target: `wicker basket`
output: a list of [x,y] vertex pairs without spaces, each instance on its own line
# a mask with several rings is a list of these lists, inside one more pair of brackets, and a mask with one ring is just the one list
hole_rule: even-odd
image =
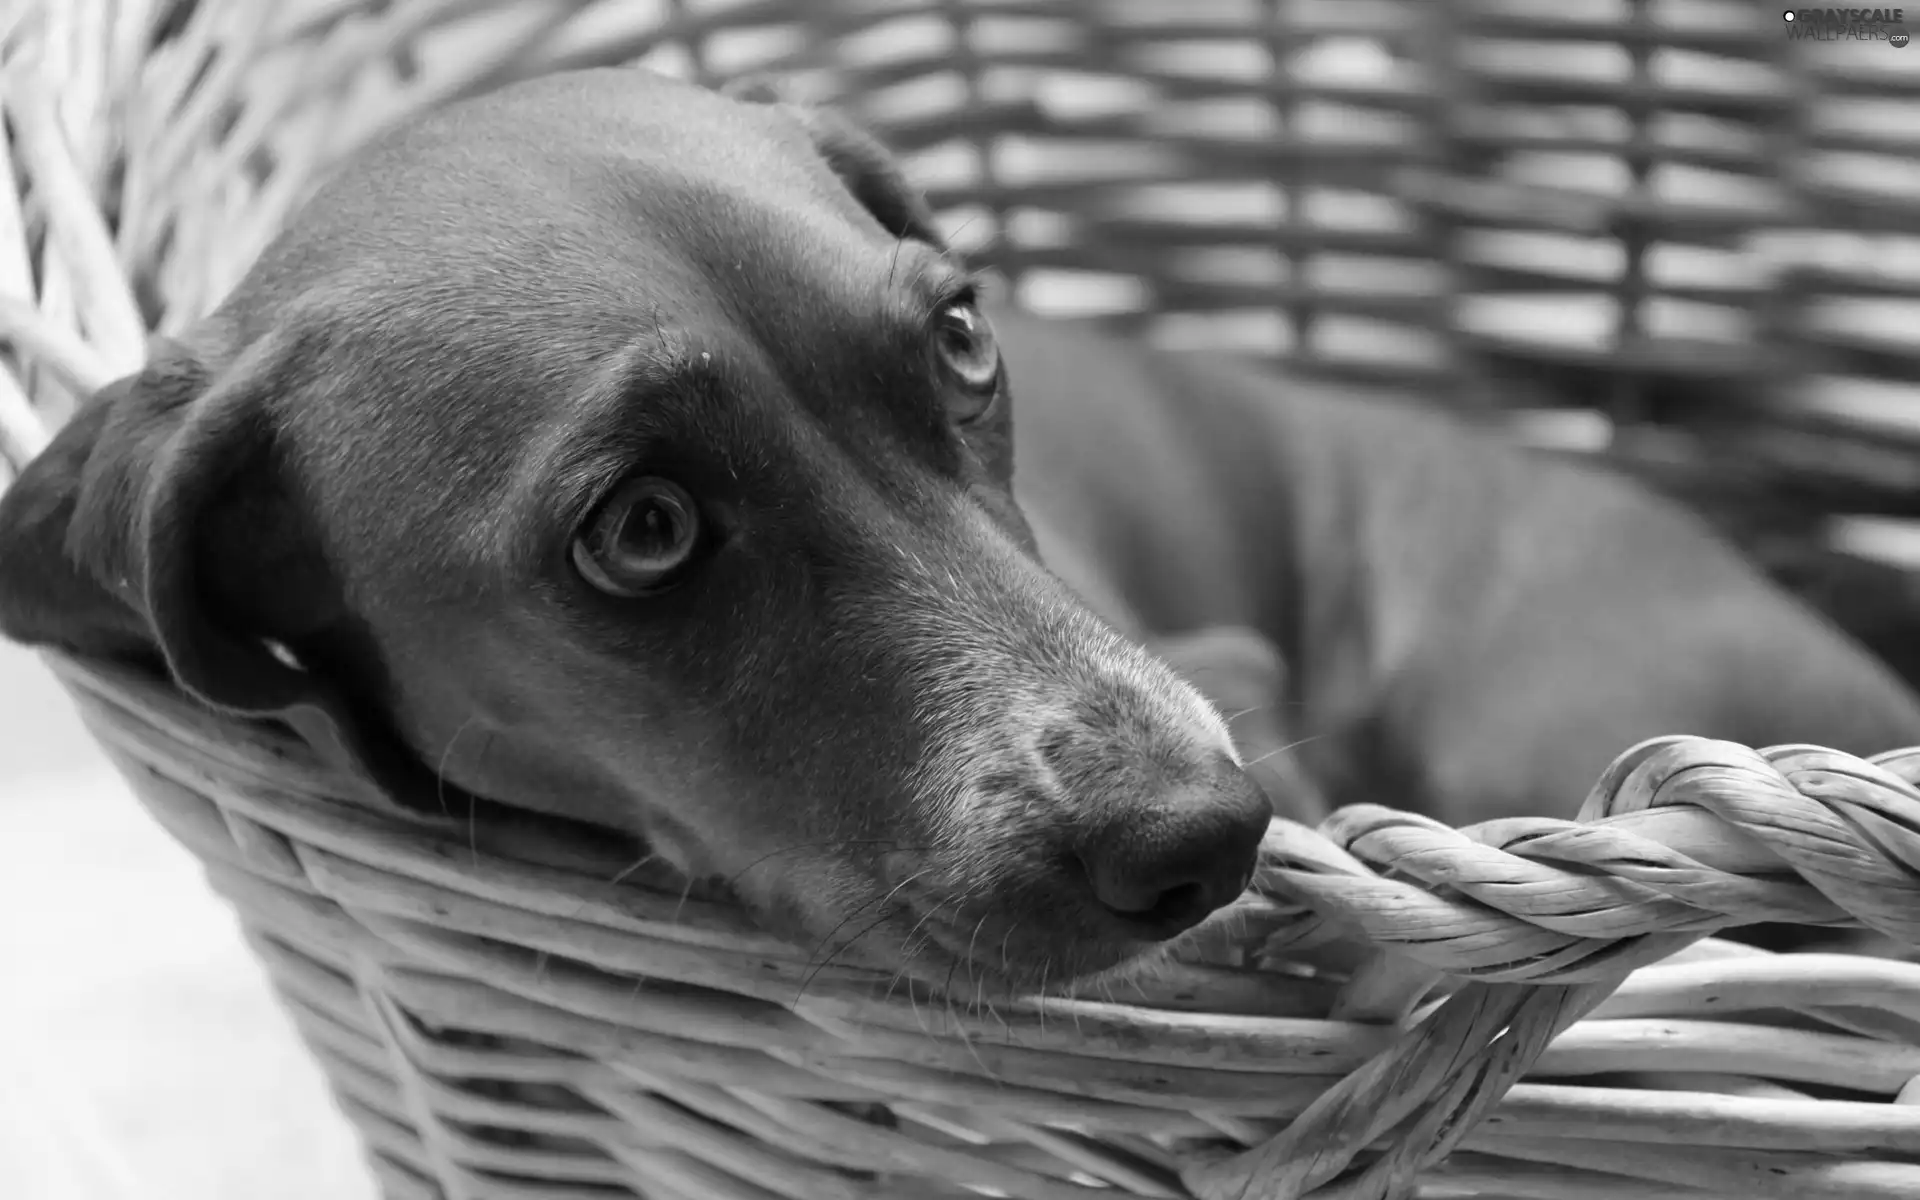
[[[1920,966],[1884,957],[1771,955],[1702,937],[1742,921],[1857,922],[1920,945],[1920,750],[1868,763],[1804,746],[1761,751],[1683,738],[1635,749],[1596,786],[1579,823],[1539,820],[1459,832],[1379,807],[1342,810],[1315,831],[1276,821],[1254,893],[1210,945],[1125,992],[959,1011],[876,972],[771,940],[726,905],[505,818],[438,834],[376,817],[287,733],[203,711],[166,684],[104,663],[53,663],[144,806],[206,864],[325,1071],[388,1197],[698,1200],[1119,1196],[1910,1199],[1920,1195]],[[1898,649],[1914,630],[1898,524],[1920,504],[1913,296],[1920,295],[1911,108],[1920,50],[1788,40],[1779,10],[1740,3],[1322,0],[710,0],[42,0],[0,14],[10,172],[0,188],[0,447],[18,465],[84,393],[137,364],[147,329],[178,330],[224,293],[319,172],[376,129],[423,106],[558,67],[633,61],[706,79],[773,70],[804,96],[841,103],[902,151],[960,242],[1003,270],[1033,307],[1093,311],[1161,342],[1221,346],[1475,405],[1499,375],[1523,435],[1610,455],[1717,514],[1761,556]]]

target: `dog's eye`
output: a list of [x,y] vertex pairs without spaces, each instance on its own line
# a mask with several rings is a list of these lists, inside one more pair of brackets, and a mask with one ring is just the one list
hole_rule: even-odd
[[665,477],[639,477],[622,484],[597,511],[571,545],[575,567],[590,585],[613,596],[634,597],[662,589],[692,560],[701,542],[702,529],[698,505],[686,490]]
[[936,316],[933,327],[934,347],[944,369],[959,386],[959,393],[951,396],[948,403],[956,420],[976,420],[991,405],[1000,375],[1000,354],[990,326],[981,311],[969,300],[946,305]]

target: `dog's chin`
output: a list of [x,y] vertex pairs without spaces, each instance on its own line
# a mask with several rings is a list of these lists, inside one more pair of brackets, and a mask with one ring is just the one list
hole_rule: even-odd
[[853,897],[843,893],[839,903],[822,906],[779,895],[749,896],[734,893],[763,928],[803,950],[808,973],[840,966],[885,973],[894,992],[910,981],[925,993],[960,1003],[1000,1003],[1026,996],[1064,994],[1103,980],[1118,979],[1163,955],[1165,943],[1113,938],[1044,927],[1041,916],[1023,920],[1018,914],[976,910],[962,918],[878,891]]
[[[1062,995],[1095,991],[1147,970],[1166,955],[1169,942],[1084,937],[1068,940],[1051,937],[1035,939],[1021,946],[1018,954],[1001,955],[997,946],[982,947],[970,932],[946,929],[928,938],[937,951],[931,971],[909,970],[916,977],[956,1000]],[[963,944],[958,933],[969,935]]]
[[[902,903],[884,918],[868,920],[853,940],[838,938],[835,945],[845,945],[841,958],[889,972],[895,984],[908,979],[947,1001],[966,1004],[995,1003],[1031,996],[1068,994],[1122,978],[1162,958],[1169,943],[1136,939],[1117,939],[1104,932],[1078,928],[1054,914],[997,908],[947,915],[936,905]],[[829,946],[814,957],[835,952]]]
[[1057,898],[1009,894],[982,901],[976,894],[895,882],[887,887],[852,864],[790,861],[776,878],[736,876],[731,893],[763,928],[803,950],[808,971],[841,966],[887,973],[893,988],[908,980],[953,1002],[1003,1002],[1026,996],[1067,994],[1118,982],[1164,959],[1172,941],[1124,937]]

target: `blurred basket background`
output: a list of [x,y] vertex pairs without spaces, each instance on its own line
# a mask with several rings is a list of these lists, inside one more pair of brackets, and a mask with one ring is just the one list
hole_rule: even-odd
[[[1032,308],[1098,317],[1167,345],[1252,354],[1299,372],[1400,389],[1506,421],[1532,442],[1608,459],[1696,505],[1920,683],[1920,550],[1908,526],[1920,507],[1920,48],[1791,38],[1780,8],[1710,0],[393,0],[19,0],[0,16],[11,174],[0,188],[0,321],[13,351],[0,383],[0,450],[24,462],[81,393],[138,364],[145,330],[177,331],[217,302],[320,174],[372,134],[419,108],[553,69],[632,62],[706,81],[771,73],[798,98],[839,104],[895,147],[961,247],[1004,272]],[[97,664],[59,663],[85,715],[156,817],[208,863],[355,1122],[390,1197],[712,1197],[1187,1196],[1208,1153],[1261,1144],[1391,1040],[1386,1030],[1323,1017],[1368,1015],[1334,985],[1216,959],[1116,1003],[1063,1000],[1053,1014],[948,1015],[939,1037],[856,967],[811,970],[717,902],[688,901],[571,843],[529,863],[525,841],[406,832],[359,812],[285,735],[200,713],[162,683]],[[1920,1182],[1920,969],[1866,958],[1807,967],[1706,942],[1683,964],[1648,968],[1552,1049],[1421,1196],[1911,1198]],[[1323,1175],[1269,1175],[1262,1195],[1295,1196]]]

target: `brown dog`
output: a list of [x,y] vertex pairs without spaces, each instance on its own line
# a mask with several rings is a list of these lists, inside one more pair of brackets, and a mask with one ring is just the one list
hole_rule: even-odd
[[[1571,809],[1608,758],[1642,737],[1671,731],[1878,751],[1920,734],[1920,709],[1882,670],[1678,512],[1605,477],[1531,458],[1431,415],[1288,386],[1231,364],[1180,361],[1003,310],[990,314],[882,150],[825,114],[729,100],[636,71],[550,77],[444,111],[371,147],[321,191],[215,315],[92,402],[0,503],[0,628],[14,638],[96,654],[155,656],[206,702],[241,712],[330,718],[343,759],[400,803],[432,810],[447,787],[642,834],[691,873],[724,876],[772,924],[816,939],[845,928],[913,972],[1035,987],[1136,962],[1239,891],[1267,818],[1214,709],[1131,639],[1238,628],[1279,651],[1285,695],[1270,710],[1318,786],[1462,819]],[[1009,380],[1021,395],[1016,478]]]

